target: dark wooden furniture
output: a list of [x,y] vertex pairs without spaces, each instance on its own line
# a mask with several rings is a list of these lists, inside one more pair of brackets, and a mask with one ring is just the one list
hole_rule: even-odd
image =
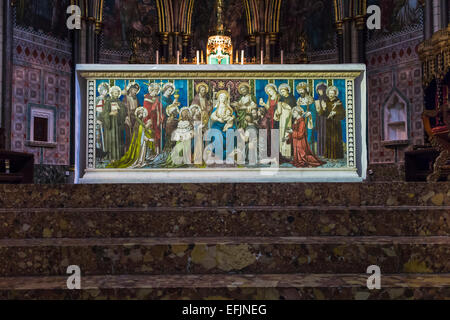
[[0,150],[0,183],[15,183],[13,184],[21,183],[33,183],[34,165],[34,155],[32,154],[23,153],[10,151]]
[[450,104],[449,100],[450,84],[450,46],[448,45],[450,40],[450,24],[447,28],[437,31],[430,39],[426,40],[420,44],[418,50],[420,58],[423,64],[424,107],[422,118],[424,124],[424,128],[430,143],[440,153],[434,162],[433,167],[433,172],[427,176],[427,181],[431,182],[437,181],[450,170]]
[[419,149],[405,152],[405,181],[426,181],[428,176],[433,172],[433,165],[440,152],[433,148],[422,148],[424,149]]

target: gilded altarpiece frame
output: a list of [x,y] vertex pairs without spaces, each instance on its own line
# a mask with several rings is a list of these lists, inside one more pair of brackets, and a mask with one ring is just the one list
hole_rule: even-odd
[[[270,65],[252,66],[132,65],[77,65],[76,183],[152,182],[254,182],[363,181],[366,177],[367,161],[366,138],[366,65],[350,64],[346,65]],[[255,128],[260,138],[262,128],[267,130],[267,140],[274,139],[270,131],[277,131],[275,138],[279,149],[276,161],[263,163],[260,151],[262,145],[258,144],[255,153],[257,157],[255,164],[250,161],[250,141],[247,133],[241,152],[244,161],[238,162],[238,143],[232,144],[234,154],[228,156],[226,143],[229,132],[245,132]],[[209,149],[219,162],[208,163],[207,148],[215,142],[223,144],[224,156],[219,156],[218,148]],[[212,129],[223,134],[223,141],[205,138]],[[266,154],[274,154],[269,140]],[[173,162],[174,155],[181,155],[181,161]],[[201,132],[201,140],[196,140],[195,133]],[[197,157],[196,152],[200,144],[201,155]],[[234,158],[235,163],[227,162],[227,157]]]

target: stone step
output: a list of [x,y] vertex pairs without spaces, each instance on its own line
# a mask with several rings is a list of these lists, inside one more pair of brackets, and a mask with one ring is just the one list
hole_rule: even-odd
[[165,207],[155,208],[88,208],[0,209],[0,238],[82,238],[153,237],[223,237],[244,235],[261,237],[278,236],[444,236],[450,234],[450,206],[434,207],[409,206],[395,207],[374,206],[370,207],[261,207],[229,207],[207,208],[200,207],[178,208]]
[[450,206],[450,182],[431,183],[419,182],[372,182],[370,183],[279,183],[253,184],[249,183],[235,184],[121,184],[95,185],[0,185],[0,208],[79,208],[94,207],[99,208],[132,207],[138,208],[147,207],[188,207],[199,206],[206,207],[229,206],[334,206],[396,206],[400,205],[421,206]]
[[8,239],[0,240],[0,276],[28,276],[65,275],[68,265],[79,265],[84,275],[148,274],[209,274],[254,273],[258,274],[275,273],[356,273],[365,272],[370,265],[378,265],[384,273],[450,273],[450,236],[432,237],[377,237],[276,237],[154,238],[64,239]]
[[68,290],[66,285],[67,277],[24,277],[0,278],[0,299],[159,299],[182,299],[197,300],[206,299],[273,300],[284,299],[289,300],[312,299],[384,299],[450,299],[450,274],[381,274],[381,289],[369,290],[366,285],[369,274],[358,274],[267,274],[219,275],[151,275],[81,276],[81,290]]

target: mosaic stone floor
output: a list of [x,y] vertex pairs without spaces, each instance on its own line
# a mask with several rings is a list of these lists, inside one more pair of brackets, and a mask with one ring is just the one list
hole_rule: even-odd
[[[95,185],[0,185],[0,299],[291,299],[450,299],[450,183],[388,183],[209,184]],[[65,290],[67,265],[79,265],[82,269],[84,289],[77,292]],[[382,290],[369,291],[366,286],[368,265],[379,265],[382,271]]]

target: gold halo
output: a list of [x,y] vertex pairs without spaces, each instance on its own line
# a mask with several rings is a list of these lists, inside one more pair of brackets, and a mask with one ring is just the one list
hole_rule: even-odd
[[113,90],[116,90],[120,92],[118,93],[120,93],[118,98],[120,98],[122,95],[122,89],[118,86],[114,86],[110,88],[109,93],[112,97],[112,94],[111,94]]
[[317,84],[315,88],[316,92],[317,92],[319,86],[322,85],[324,85],[327,89],[328,87],[328,86],[325,82],[321,82]]
[[241,92],[241,88],[245,86],[246,87],[247,87],[250,93],[251,89],[250,84],[246,82],[243,82],[239,84],[238,89],[239,93]]
[[287,89],[290,95],[291,91],[291,89],[289,85],[290,84],[284,83],[282,84],[278,87],[278,91],[281,95],[281,91],[283,88],[287,88]]
[[197,84],[195,88],[195,90],[198,94],[199,92],[199,88],[202,86],[206,87],[206,93],[210,92],[209,91],[209,87],[205,82],[201,82]]
[[230,95],[229,95],[228,91],[224,90],[221,90],[217,92],[217,99],[219,99],[219,96],[224,93],[225,94],[226,94],[228,100],[230,99]]
[[175,91],[175,85],[173,83],[169,82],[168,82],[164,84],[161,90],[162,93],[166,93],[165,92],[170,86],[173,90],[173,94]]
[[177,105],[170,105],[172,106],[168,106],[166,109],[166,112],[167,116],[170,116],[174,110],[177,110],[177,113],[179,113],[179,110]]
[[192,115],[192,113],[189,107],[186,106],[186,107],[181,108],[179,111],[180,117],[182,114],[182,112],[186,110],[187,112],[188,110],[189,116],[190,118]]
[[273,88],[276,94],[278,90],[277,89],[276,85],[271,83],[270,83],[266,85],[264,91],[265,89],[266,94],[268,94],[267,90],[268,90],[269,87]]
[[331,86],[327,88],[326,93],[328,97],[329,91],[335,91],[336,95],[337,98],[339,95],[339,91],[337,87],[335,86]]
[[138,87],[137,94],[140,92],[140,85],[136,82],[131,82],[129,83],[128,83],[126,91],[127,91],[128,94],[128,92],[132,86],[136,86]]
[[107,92],[109,93],[110,89],[110,85],[108,83],[104,82],[100,84],[99,85],[97,89],[98,93],[101,93],[100,90],[101,87],[106,87]]
[[299,90],[297,89],[302,88],[306,90],[306,92],[308,88],[308,84],[305,82],[301,82],[297,84],[296,89]]
[[148,83],[144,82],[144,85],[145,83],[148,87],[148,91],[150,94],[150,88],[152,88],[156,86],[158,87],[158,91],[157,95],[159,95],[161,91],[161,86],[160,84],[155,82],[151,83]]
[[146,108],[142,107],[138,107],[135,111],[135,115],[136,117],[138,116],[138,112],[141,111],[143,111],[144,112],[143,117],[144,118],[146,118],[148,115],[148,110]]
[[194,108],[198,108],[201,112],[201,107],[197,104],[191,104],[189,107],[190,111],[191,110]]

